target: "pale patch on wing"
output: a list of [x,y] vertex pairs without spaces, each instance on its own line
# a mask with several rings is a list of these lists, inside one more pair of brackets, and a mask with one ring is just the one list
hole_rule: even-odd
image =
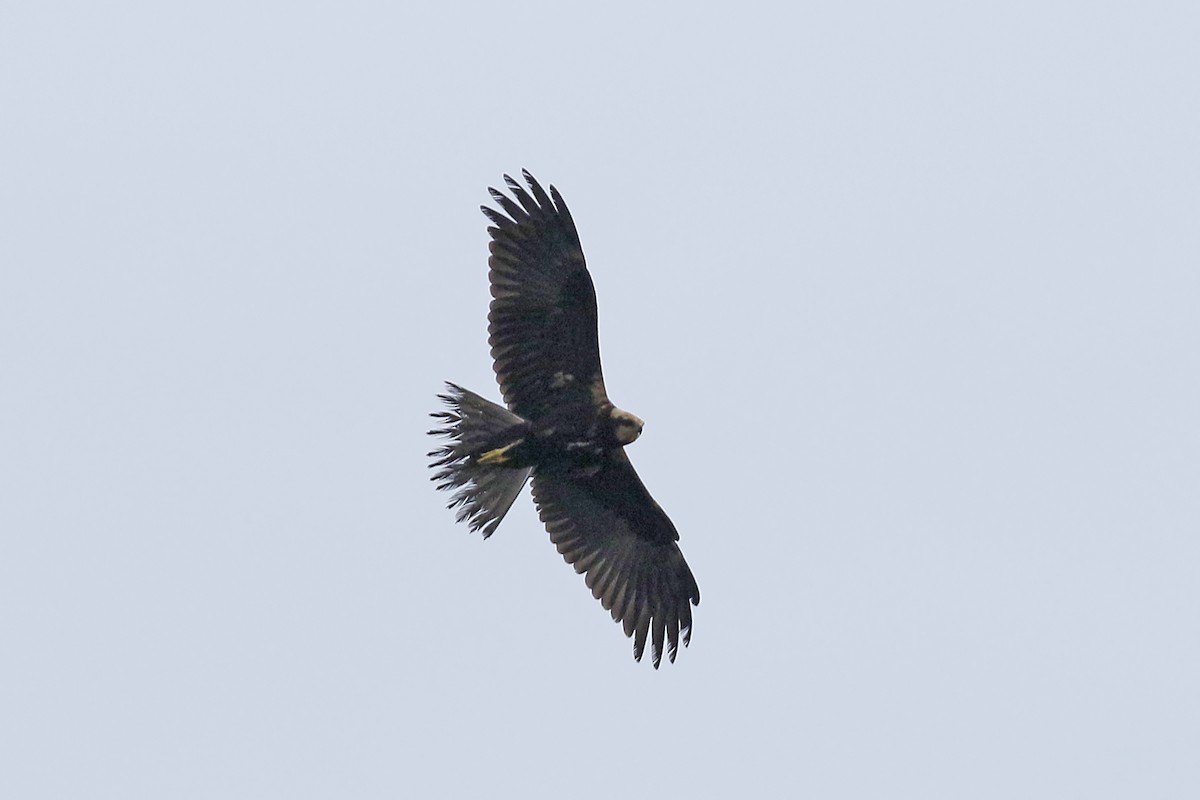
[[598,444],[593,440],[585,440],[581,441],[574,441],[566,443],[565,450],[569,452],[584,450],[594,455],[599,456],[604,452],[604,448]]

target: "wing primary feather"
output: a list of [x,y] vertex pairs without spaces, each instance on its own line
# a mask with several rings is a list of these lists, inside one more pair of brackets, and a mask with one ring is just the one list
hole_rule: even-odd
[[665,609],[660,608],[654,613],[652,628],[652,662],[656,670],[660,663],[663,652],[664,639],[666,626],[666,618]]
[[514,183],[510,185],[512,192],[526,212],[532,216],[537,214],[543,210],[524,188]]
[[630,582],[627,576],[622,574],[615,588],[611,603],[609,607],[613,620],[619,622],[623,620],[625,608],[625,602],[628,595],[628,589]]
[[678,609],[673,609],[666,620],[666,630],[668,645],[668,659],[670,663],[674,663],[678,647],[679,621],[679,614]]
[[561,195],[555,187],[551,184],[550,189],[550,194],[555,207],[559,214],[563,219],[569,231],[578,239],[577,229],[570,212]]
[[626,603],[626,610],[622,617],[622,625],[624,633],[627,637],[632,637],[636,626],[640,598],[638,588],[631,580],[628,590],[628,595]]
[[547,195],[545,191],[532,175],[526,170],[522,170],[522,174],[539,205],[544,208],[552,208],[553,204],[551,200]]
[[496,201],[511,218],[518,224],[528,220],[529,214],[515,202],[505,195],[498,193],[493,197]]
[[494,238],[497,234],[506,233],[516,227],[516,223],[496,210],[489,207],[480,205],[480,209],[497,227],[490,227],[487,229],[490,236]]
[[642,657],[645,647],[651,618],[649,599],[648,597],[643,599],[639,611],[638,619],[634,636],[634,654],[635,660],[640,661]]

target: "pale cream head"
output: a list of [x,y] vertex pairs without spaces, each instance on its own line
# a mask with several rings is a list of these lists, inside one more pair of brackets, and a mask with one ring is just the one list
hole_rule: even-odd
[[610,415],[614,422],[614,434],[617,441],[622,445],[628,445],[637,439],[641,434],[644,424],[643,420],[631,413],[614,407]]

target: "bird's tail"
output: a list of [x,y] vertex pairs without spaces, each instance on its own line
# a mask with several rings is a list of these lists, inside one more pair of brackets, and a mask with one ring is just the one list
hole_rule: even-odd
[[430,415],[442,421],[445,426],[429,431],[430,435],[449,437],[449,443],[427,454],[434,459],[430,467],[438,470],[433,476],[439,490],[449,490],[453,492],[448,508],[458,507],[457,522],[467,521],[472,531],[483,529],[484,539],[492,534],[509,509],[531,473],[531,468],[516,468],[475,458],[502,432],[522,423],[522,419],[501,406],[452,383],[447,382],[447,393],[439,396],[448,409]]

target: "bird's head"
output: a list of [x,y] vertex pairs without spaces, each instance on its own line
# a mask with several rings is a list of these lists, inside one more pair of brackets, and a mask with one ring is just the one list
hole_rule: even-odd
[[636,440],[640,435],[644,426],[643,420],[631,413],[614,407],[610,415],[613,425],[613,431],[614,437],[618,443],[624,446],[629,444]]

